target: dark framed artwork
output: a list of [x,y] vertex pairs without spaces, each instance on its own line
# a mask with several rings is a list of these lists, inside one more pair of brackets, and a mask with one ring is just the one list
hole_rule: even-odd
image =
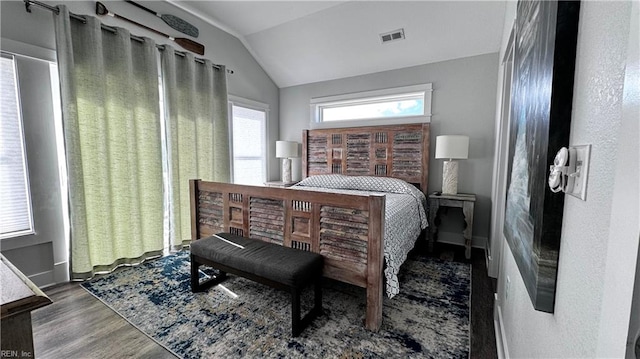
[[550,313],[554,310],[556,282],[561,235],[564,200],[564,193],[552,193],[546,184],[549,169],[558,150],[569,145],[576,49],[580,3],[576,1],[518,1],[513,66],[509,143],[509,156],[504,234],[511,249],[535,309]]

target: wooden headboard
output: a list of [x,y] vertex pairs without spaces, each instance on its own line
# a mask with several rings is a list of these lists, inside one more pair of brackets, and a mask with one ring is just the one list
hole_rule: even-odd
[[302,174],[303,178],[314,175],[326,174],[365,175],[391,177],[398,178],[418,186],[423,193],[427,194],[430,133],[429,123],[415,124],[376,126],[307,130],[303,130],[302,163]]

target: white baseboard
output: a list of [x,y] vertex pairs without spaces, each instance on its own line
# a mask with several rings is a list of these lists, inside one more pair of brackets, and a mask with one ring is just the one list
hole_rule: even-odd
[[499,359],[506,359],[510,358],[506,339],[501,308],[499,300],[497,293],[494,293],[494,326],[496,341],[497,353]]
[[54,284],[64,283],[70,281],[69,265],[69,261],[64,261],[66,262],[62,262],[54,264]]
[[44,288],[52,285],[55,284],[54,277],[54,272],[52,269],[51,271],[47,271],[27,276],[36,286],[40,288]]
[[27,276],[37,287],[42,289],[56,284],[62,283],[69,282],[68,262],[61,262],[55,264],[53,270],[43,272]]
[[[490,265],[493,259],[492,256],[491,248],[489,245],[490,241],[489,243],[488,238],[487,241],[485,243],[485,264],[488,272],[491,266]],[[492,276],[490,275],[489,275],[490,277]]]
[[497,279],[499,270],[499,264],[495,261],[499,261],[501,254],[494,249],[487,246],[486,253],[486,259],[487,273],[489,277]]

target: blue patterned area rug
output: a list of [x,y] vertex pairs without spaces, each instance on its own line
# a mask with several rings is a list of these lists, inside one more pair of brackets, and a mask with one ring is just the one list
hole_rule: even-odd
[[[409,357],[444,358],[468,358],[470,347],[470,307],[471,265],[422,257],[409,259],[403,266],[400,273],[401,292],[395,298],[384,300],[382,329],[376,333],[364,330],[365,289],[327,280],[323,288],[323,316],[319,317],[296,338],[290,336],[290,301],[289,294],[232,275],[220,286],[214,287],[203,293],[191,293],[189,282],[190,267],[188,250],[133,267],[129,267],[82,284],[83,287],[140,330],[179,357],[192,358],[268,357],[273,358],[309,357],[314,358],[386,358]],[[303,297],[303,313],[311,307],[312,290],[308,290]]]

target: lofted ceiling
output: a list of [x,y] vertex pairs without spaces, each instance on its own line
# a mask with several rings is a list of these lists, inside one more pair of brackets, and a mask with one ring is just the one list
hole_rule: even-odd
[[[280,88],[395,69],[495,52],[499,51],[506,4],[502,1],[222,1],[190,1],[168,0],[168,1],[239,38],[273,80]],[[380,34],[404,28],[405,40],[382,43]]]

